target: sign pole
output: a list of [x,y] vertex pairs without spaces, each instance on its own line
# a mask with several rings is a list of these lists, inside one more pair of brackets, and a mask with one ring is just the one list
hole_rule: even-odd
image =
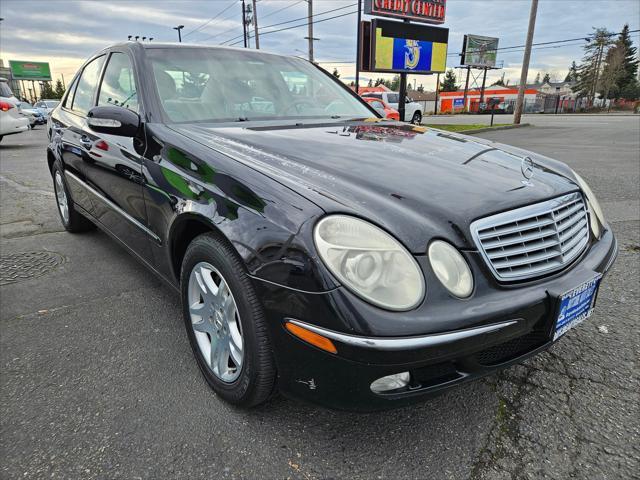
[[480,96],[480,100],[479,103],[483,103],[484,101],[484,97],[486,81],[487,71],[487,67],[484,68],[483,78]]
[[[407,74],[403,72],[404,73],[400,73],[399,97],[398,102],[398,109],[400,121],[406,121],[405,116],[406,89],[407,85]],[[411,22],[407,19],[404,19],[403,22],[408,24]]]
[[440,83],[440,73],[438,73],[437,76],[436,88],[435,95],[435,99],[434,114],[437,115],[438,113],[438,102]]
[[468,91],[469,83],[470,71],[471,67],[469,66],[467,67],[467,71],[463,101],[463,112],[465,111],[466,107]]
[[357,23],[357,50],[356,54],[355,77],[355,93],[359,95],[359,84],[360,62],[360,55],[362,46],[361,43],[361,38],[362,34],[361,29],[361,15],[362,7],[361,0],[358,0]]

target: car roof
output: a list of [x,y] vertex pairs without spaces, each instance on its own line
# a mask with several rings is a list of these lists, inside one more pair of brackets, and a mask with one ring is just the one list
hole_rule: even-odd
[[[242,47],[237,47],[217,45],[205,45],[188,43],[168,42],[146,42],[126,41],[113,44],[101,50],[102,51],[118,47],[141,48],[146,50],[159,49],[204,49],[226,51],[230,51],[247,52],[247,49]],[[262,55],[266,55],[289,58],[299,58],[305,60],[304,58],[298,56],[284,55],[263,50],[258,50],[250,49],[249,51],[253,53],[257,53]]]

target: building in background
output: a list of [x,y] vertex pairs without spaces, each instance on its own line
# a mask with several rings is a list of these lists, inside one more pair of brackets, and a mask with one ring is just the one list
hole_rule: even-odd
[[9,66],[4,64],[4,60],[0,59],[0,77],[5,78],[8,82],[8,84],[16,97],[16,98],[20,98],[24,95],[22,95],[18,81],[14,79]]
[[[441,92],[440,94],[438,111],[442,113],[459,113],[464,111],[475,112],[479,111],[481,92],[477,89],[468,91],[465,105],[463,90],[451,92]],[[502,87],[497,85],[485,88],[484,93],[484,102],[487,102],[490,98],[494,98],[498,99],[500,103],[515,103],[518,94],[518,90],[517,86]],[[539,93],[538,88],[525,88],[525,111],[530,112],[535,111],[536,100]]]

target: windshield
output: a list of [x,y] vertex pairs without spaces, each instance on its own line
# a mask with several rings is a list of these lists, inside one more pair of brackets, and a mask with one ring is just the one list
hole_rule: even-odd
[[233,50],[198,48],[147,49],[154,74],[158,93],[164,110],[172,122],[209,121],[236,121],[270,119],[365,117],[373,116],[372,112],[331,77],[304,60],[261,53]]
[[43,103],[45,104],[47,108],[51,108],[52,109],[56,107],[59,103],[59,101],[44,101]]
[[3,97],[13,97],[13,93],[7,83],[3,81],[4,82],[0,82],[0,96]]

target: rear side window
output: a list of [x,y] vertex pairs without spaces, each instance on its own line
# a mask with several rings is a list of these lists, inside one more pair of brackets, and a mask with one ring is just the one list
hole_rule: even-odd
[[387,99],[389,103],[398,103],[399,99],[399,95],[396,93],[392,93],[394,94],[389,94],[387,95]]
[[[71,103],[72,105],[76,84],[77,86],[77,77],[71,84],[68,89],[67,92],[68,92],[65,97],[63,101],[63,107],[66,108],[71,108]],[[38,107],[44,106],[40,104],[42,103],[42,101],[35,105]]]
[[98,85],[99,77],[105,58],[103,55],[93,60],[88,64],[85,67],[79,79],[71,107],[72,110],[85,115],[93,105],[94,96]]
[[138,107],[137,92],[132,65],[128,56],[122,53],[114,52],[109,59],[101,85],[98,101],[98,106],[112,105],[124,107],[138,113]]

